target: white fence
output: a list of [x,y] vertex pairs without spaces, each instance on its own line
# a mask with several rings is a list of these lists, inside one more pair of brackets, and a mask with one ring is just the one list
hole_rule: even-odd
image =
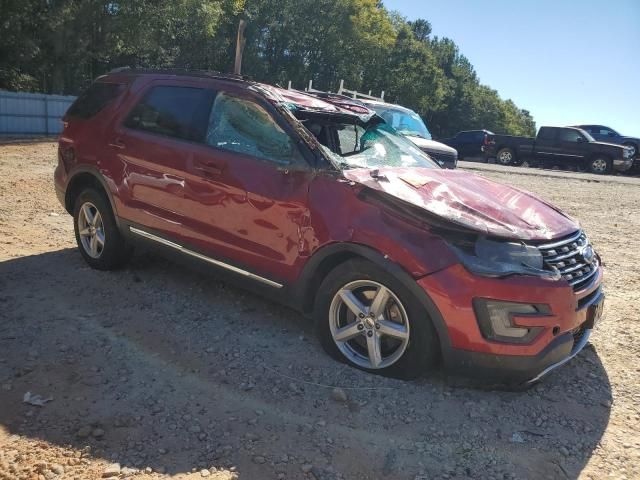
[[8,91],[0,90],[0,135],[8,136],[55,135],[62,131],[62,117],[76,97],[72,96],[50,95]]

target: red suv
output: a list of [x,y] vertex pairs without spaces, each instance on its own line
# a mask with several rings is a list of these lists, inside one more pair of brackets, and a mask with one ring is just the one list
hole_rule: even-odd
[[54,183],[60,200],[73,217],[78,248],[90,267],[107,270],[124,265],[135,244],[153,245],[217,267],[256,289],[314,317],[321,345],[336,359],[371,372],[407,378],[415,377],[441,360],[447,368],[508,383],[530,383],[573,357],[584,347],[603,307],[601,262],[577,222],[536,196],[463,171],[445,170],[366,107],[343,97],[290,91],[221,74],[122,70],[101,77],[71,106],[64,119]]

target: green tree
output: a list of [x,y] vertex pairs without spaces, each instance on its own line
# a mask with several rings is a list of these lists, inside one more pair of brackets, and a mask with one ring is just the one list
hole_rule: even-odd
[[351,89],[385,91],[387,100],[412,108],[422,115],[436,136],[446,136],[463,129],[487,128],[499,132],[531,135],[536,129],[529,111],[518,108],[512,101],[501,99],[496,91],[480,83],[472,65],[451,39],[432,37],[431,23],[425,19],[408,21],[399,14],[387,11],[379,0],[137,0],[0,0],[0,88],[19,90],[77,94],[97,76],[115,67],[184,68],[229,71],[233,65],[236,31],[240,17],[248,20],[243,72],[258,80],[285,86],[290,79],[295,87],[302,88],[312,79],[316,88],[336,91],[340,79]]

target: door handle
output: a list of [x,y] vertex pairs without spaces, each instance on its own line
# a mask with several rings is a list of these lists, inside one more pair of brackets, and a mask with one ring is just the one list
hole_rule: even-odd
[[117,138],[107,145],[114,148],[122,149],[126,148],[126,146],[123,141],[119,138]]

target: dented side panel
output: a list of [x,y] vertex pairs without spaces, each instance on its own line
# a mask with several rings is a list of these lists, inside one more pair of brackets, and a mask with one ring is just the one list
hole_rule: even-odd
[[312,254],[323,246],[338,242],[350,242],[364,245],[376,250],[404,268],[412,276],[417,277],[440,270],[458,261],[440,237],[420,225],[412,224],[395,214],[392,208],[387,208],[369,201],[361,195],[363,187],[330,175],[320,175],[310,184],[309,201],[312,224],[315,237]]

